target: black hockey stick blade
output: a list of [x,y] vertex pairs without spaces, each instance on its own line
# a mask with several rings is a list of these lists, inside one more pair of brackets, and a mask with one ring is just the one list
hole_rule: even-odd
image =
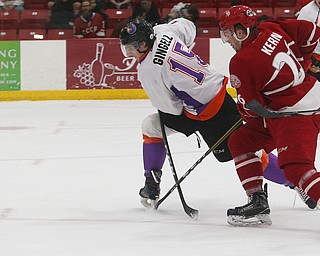
[[277,113],[268,109],[264,107],[256,100],[253,100],[246,104],[246,108],[250,110],[256,114],[262,117],[269,118],[276,118],[282,117],[286,116],[281,113]]
[[194,209],[190,207],[189,206],[186,210],[186,208],[184,209],[186,214],[192,218],[192,219],[197,220],[198,218],[198,212],[199,214],[198,210]]
[[253,100],[246,104],[246,108],[250,110],[256,114],[262,117],[269,118],[277,118],[294,116],[306,114],[311,114],[320,113],[320,107],[319,109],[309,110],[296,111],[282,112],[278,112],[274,111],[262,106],[257,100]]

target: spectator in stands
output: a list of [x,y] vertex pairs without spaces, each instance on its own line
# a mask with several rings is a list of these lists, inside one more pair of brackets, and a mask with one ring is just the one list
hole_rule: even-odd
[[297,18],[299,14],[302,7],[303,7],[312,1],[313,0],[297,0],[297,2],[295,8],[295,15]]
[[20,0],[1,0],[0,3],[0,10],[15,10],[22,11],[24,8],[24,1]]
[[183,17],[194,22],[195,23],[199,18],[199,13],[198,8],[195,4],[185,3],[179,2],[178,4],[174,6],[168,14],[163,18],[162,23],[167,23],[174,19]]
[[108,8],[107,7],[108,0],[91,0],[91,4],[94,5],[93,2],[95,2],[95,6],[93,6],[94,10],[96,8],[100,10],[104,10]]
[[147,21],[153,26],[160,21],[160,16],[157,5],[155,3],[153,0],[141,0],[139,4],[134,7],[133,12],[131,18],[132,19],[138,18],[139,19],[143,19]]
[[[299,14],[297,18],[299,20],[305,20],[313,22],[318,26],[320,26],[320,0],[315,0],[310,2],[301,9]],[[320,44],[318,41],[318,43],[312,54],[311,59],[311,64],[308,69],[307,73],[315,77],[320,81]]]
[[105,23],[108,17],[106,13],[101,10],[98,6],[96,2],[96,0],[92,0],[86,1],[83,0],[81,4],[81,8],[79,13],[75,15],[75,16],[74,20],[79,17],[81,16],[82,12],[87,11],[91,11],[95,13],[98,13],[104,17]]
[[109,0],[107,4],[106,3],[106,8],[109,9],[124,9],[131,8],[131,0]]
[[64,11],[66,10],[70,12],[74,12],[74,14],[77,14],[79,12],[81,5],[81,0],[48,0],[48,4],[47,4],[49,12],[50,11],[52,11],[54,9],[58,9],[62,11]]
[[102,15],[96,13],[91,10],[91,5],[90,0],[83,0],[82,2],[81,11],[81,15],[75,19],[73,28],[74,32],[75,38],[104,38],[105,36],[105,21]]
[[245,5],[245,0],[231,0],[231,6],[240,5]]
[[72,29],[73,22],[75,17],[75,14],[79,12],[81,4],[78,0],[54,0],[54,4],[51,0],[48,3],[48,8],[52,8],[51,11],[52,9],[51,17],[48,26],[50,28],[60,28],[64,29],[68,28]]
[[92,11],[101,15],[104,17],[105,22],[107,22],[108,15],[102,10],[105,10],[106,8],[106,1],[108,0],[93,0],[89,1],[91,2],[91,9]]

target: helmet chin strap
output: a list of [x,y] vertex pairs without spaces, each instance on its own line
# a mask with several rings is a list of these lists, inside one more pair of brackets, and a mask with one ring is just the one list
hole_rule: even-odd
[[241,42],[242,42],[248,38],[250,34],[250,28],[247,28],[246,31],[246,35],[243,39],[239,39],[236,34],[236,32],[233,33],[234,38],[238,41]]

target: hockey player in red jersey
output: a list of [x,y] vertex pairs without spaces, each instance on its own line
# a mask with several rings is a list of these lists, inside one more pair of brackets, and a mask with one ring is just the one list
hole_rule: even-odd
[[97,13],[95,13],[91,11],[83,11],[80,16],[75,19],[74,24],[74,32],[75,38],[104,38],[105,36],[105,22],[103,16]]
[[[317,110],[320,106],[320,83],[306,72],[310,64],[310,56],[316,46],[320,36],[320,29],[312,22],[295,20],[277,21],[268,21],[258,24],[256,14],[248,6],[234,6],[223,13],[219,22],[222,39],[233,47],[236,53],[230,61],[229,67],[231,84],[237,91],[237,106],[246,123],[229,137],[229,145],[241,183],[249,199],[249,204],[227,210],[228,224],[241,226],[249,223],[270,225],[271,221],[269,215],[270,211],[267,198],[267,193],[262,189],[263,177],[262,166],[255,154],[258,149],[263,148],[268,152],[277,149],[279,166],[283,168],[286,178],[296,186],[304,190],[313,200],[319,204],[320,192],[320,174],[314,166],[318,135],[320,126],[320,115],[312,111],[300,114],[304,110]],[[256,114],[258,112],[249,107],[252,100],[257,100],[267,110],[272,110],[277,118],[264,118]],[[288,116],[284,113],[294,113]]]
[[[120,32],[121,49],[126,57],[134,57],[139,61],[138,68],[138,78],[148,95],[151,102],[159,111],[162,120],[166,126],[166,134],[170,135],[180,132],[188,136],[197,131],[200,133],[209,147],[219,140],[224,133],[241,118],[235,102],[226,91],[225,87],[226,77],[216,71],[214,67],[202,61],[200,57],[193,53],[189,48],[194,42],[196,34],[196,28],[192,21],[185,19],[178,18],[169,23],[153,27],[146,21],[136,19],[127,24]],[[144,173],[146,178],[145,185],[140,191],[142,205],[149,206],[159,198],[162,169],[166,154],[160,126],[159,114],[155,113],[146,117],[142,124]],[[277,158],[269,153],[269,164],[266,168],[264,174],[269,180],[287,186],[293,186],[284,176],[283,171],[277,167]],[[226,138],[213,153],[220,162],[224,162],[232,160],[228,145],[228,141]],[[307,196],[303,198],[310,208],[315,207]],[[259,161],[265,162],[266,156],[262,157],[257,154]]]

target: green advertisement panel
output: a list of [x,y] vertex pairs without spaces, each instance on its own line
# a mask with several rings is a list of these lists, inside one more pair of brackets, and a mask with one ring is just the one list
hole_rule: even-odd
[[0,91],[7,91],[20,90],[20,41],[2,41],[0,44]]

